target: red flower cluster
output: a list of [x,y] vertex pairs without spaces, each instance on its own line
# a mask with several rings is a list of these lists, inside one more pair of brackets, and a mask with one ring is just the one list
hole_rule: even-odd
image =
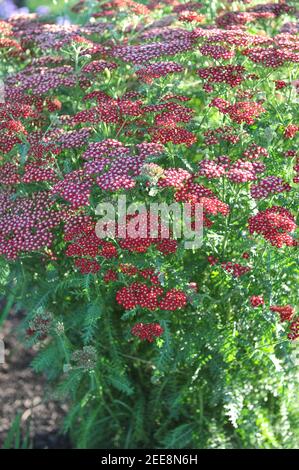
[[89,204],[89,199],[91,191],[92,182],[91,178],[86,177],[86,176],[82,170],[76,170],[64,176],[63,180],[55,184],[52,189],[52,194],[56,194],[62,197],[67,201],[71,203],[72,208],[77,208]]
[[26,68],[13,77],[10,78],[8,82],[11,87],[13,87],[15,92],[31,90],[34,96],[41,96],[53,89],[56,89],[60,87],[72,87],[76,85],[76,80],[72,66],[65,65],[60,67],[50,68],[46,67]]
[[237,263],[227,262],[226,263],[222,263],[221,265],[223,269],[234,277],[238,278],[244,275],[250,271],[251,271],[251,268],[248,266],[243,266]]
[[145,253],[152,246],[156,246],[157,250],[166,255],[173,253],[177,250],[177,241],[172,238],[171,230],[168,231],[166,227],[161,223],[159,216],[156,221],[152,219],[149,211],[145,213],[128,216],[125,222],[117,226],[117,234],[119,238],[118,242],[121,248],[130,252]]
[[293,341],[297,339],[299,336],[299,317],[298,317],[294,319],[295,311],[294,307],[290,305],[286,305],[284,306],[272,306],[271,305],[270,310],[279,314],[281,322],[290,322],[289,329],[288,338]]
[[206,80],[210,83],[226,83],[233,87],[237,86],[244,80],[244,76],[245,68],[240,65],[235,66],[233,65],[228,65],[226,66],[219,66],[203,68],[197,70],[198,75],[202,78]]
[[294,314],[294,309],[291,305],[288,305],[284,306],[272,306],[271,305],[270,310],[279,314],[282,322],[291,320]]
[[298,339],[299,335],[299,318],[297,318],[297,319],[292,322],[291,321],[290,328],[290,332],[288,333],[288,337],[289,339],[294,341],[294,340]]
[[219,259],[214,257],[213,255],[209,255],[207,258],[208,262],[211,266],[213,266],[219,262]]
[[116,296],[116,300],[124,309],[129,310],[139,306],[153,310],[157,309],[159,304],[158,296],[163,294],[163,289],[160,287],[154,287],[156,286],[149,287],[145,284],[134,282],[128,287],[124,287],[117,292]]
[[202,44],[204,45],[199,48],[199,50],[203,55],[211,57],[215,59],[215,60],[224,59],[228,60],[234,56],[235,54],[233,50],[229,50],[229,49],[223,46],[219,45],[207,44]]
[[177,54],[183,52],[193,49],[194,44],[191,38],[187,37],[183,39],[175,39],[167,41],[150,43],[138,45],[126,46],[120,46],[116,47],[111,51],[111,55],[122,60],[126,62],[130,62],[134,64],[141,64],[150,60],[164,56],[172,56]]
[[248,49],[243,51],[243,54],[247,56],[249,59],[255,63],[259,63],[266,67],[275,68],[282,66],[287,62],[294,60],[295,57],[286,49],[278,48],[274,47],[262,48],[255,47],[257,48]]
[[160,336],[163,334],[164,330],[158,323],[150,323],[146,324],[142,323],[138,323],[133,326],[133,327],[131,331],[132,334],[142,340],[145,340],[149,342],[153,342],[155,338]]
[[133,153],[132,149],[123,145],[122,143],[112,139],[108,139],[100,142],[91,143],[82,156],[88,161],[84,165],[85,180],[88,184],[90,175],[95,176],[97,185],[103,190],[115,191],[122,188],[127,189],[134,187],[136,183],[136,178],[141,172],[145,161],[148,157],[161,155],[164,150],[163,146],[157,143],[144,143],[136,145],[137,154]]
[[107,283],[117,281],[118,277],[117,273],[112,269],[108,269],[105,274],[103,278],[104,282]]
[[284,133],[284,137],[287,139],[292,139],[299,131],[299,126],[294,124],[289,124],[285,129]]
[[287,183],[282,180],[282,179],[275,176],[269,176],[259,181],[259,183],[255,185],[252,185],[250,190],[253,198],[258,199],[267,197],[272,194],[291,191],[291,186]]
[[247,101],[241,101],[231,105],[225,100],[219,98],[215,98],[210,104],[210,106],[214,106],[218,108],[223,114],[228,114],[233,121],[240,124],[243,123],[250,125],[254,123],[256,118],[260,116],[261,113],[265,112],[265,110],[261,104],[253,102]]
[[281,80],[275,80],[275,87],[277,90],[285,88],[287,85],[287,83],[285,81]]
[[58,225],[65,215],[64,211],[56,211],[53,207],[53,202],[48,192],[42,191],[34,193],[32,197],[15,197],[15,193],[2,191],[0,194],[0,254],[4,255],[8,258],[15,258],[23,252],[29,252],[36,251],[51,245],[53,238],[52,229]]
[[244,157],[250,159],[248,160],[253,160],[263,157],[269,157],[268,150],[263,147],[256,145],[258,144],[252,143],[243,153]]
[[185,182],[190,178],[191,178],[191,174],[187,171],[181,168],[168,168],[168,169],[164,171],[157,184],[161,187],[173,187],[177,189],[181,188],[183,187]]
[[250,298],[250,302],[251,304],[254,308],[259,307],[259,306],[264,305],[264,300],[262,296],[251,296]]
[[260,234],[274,246],[280,248],[284,245],[291,246],[296,246],[297,242],[293,239],[289,233],[294,232],[296,228],[295,219],[289,211],[282,207],[274,206],[258,213],[256,215],[249,218],[249,229],[250,233],[256,233]]
[[185,307],[187,303],[187,298],[185,293],[184,292],[177,289],[171,289],[170,291],[166,292],[166,294],[164,298],[160,301],[159,307],[161,310],[172,311]]
[[[246,182],[255,180],[257,176],[257,170],[261,169],[257,166],[257,167],[251,162],[246,161],[242,160],[239,160],[231,166],[227,174],[227,177],[232,181],[238,183],[246,183]],[[262,170],[264,169],[262,166],[261,170]]]
[[87,64],[82,68],[82,72],[86,73],[87,74],[99,73],[104,71],[105,69],[112,70],[116,68],[117,68],[117,64],[116,64],[112,62],[108,62],[104,60],[96,60]]
[[80,258],[75,260],[75,266],[81,270],[79,271],[83,274],[87,274],[91,273],[95,274],[96,273],[100,270],[100,266],[97,262],[96,260],[91,260],[83,258]]
[[116,302],[128,311],[138,306],[151,310],[162,309],[160,310],[174,311],[184,307],[187,302],[187,298],[184,292],[177,289],[172,289],[164,294],[162,288],[158,286],[151,286],[149,287],[145,284],[138,282],[134,282],[128,287],[124,287],[119,290],[116,295]]
[[293,178],[293,182],[295,183],[299,183],[299,157],[297,157],[295,164],[293,168],[293,169],[296,173],[295,177]]
[[153,79],[163,77],[169,74],[178,73],[183,72],[184,68],[179,64],[175,62],[157,62],[155,63],[141,68],[137,70],[136,75],[143,81],[147,83],[152,83]]
[[152,131],[152,142],[159,142],[162,144],[166,144],[170,142],[177,145],[180,144],[184,144],[188,147],[195,143],[197,139],[195,135],[191,132],[183,128],[175,125],[171,127],[166,127]]
[[232,163],[229,157],[222,155],[217,157],[217,160],[202,160],[199,164],[199,170],[198,174],[206,177],[209,179],[213,179],[223,177],[225,177],[232,181],[236,183],[244,183],[255,180],[257,178],[257,174],[263,172],[265,169],[265,165],[260,162],[252,162],[240,159]]
[[202,160],[199,164],[199,170],[198,174],[202,176],[204,176],[210,179],[216,178],[220,178],[225,172],[225,167],[218,163],[212,160]]
[[239,141],[240,137],[236,131],[232,127],[228,126],[223,126],[223,127],[215,129],[216,130],[209,130],[204,132],[205,139],[205,143],[208,145],[215,145],[221,142],[222,141],[228,142],[232,144],[236,144]]

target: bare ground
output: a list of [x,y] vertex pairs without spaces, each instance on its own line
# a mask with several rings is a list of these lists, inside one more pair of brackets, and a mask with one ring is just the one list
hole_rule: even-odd
[[68,437],[59,434],[59,427],[64,416],[67,410],[67,406],[49,398],[45,398],[48,394],[46,391],[46,381],[42,376],[36,375],[30,367],[30,364],[34,356],[34,351],[27,351],[19,341],[17,335],[17,328],[20,321],[20,315],[16,313],[11,313],[3,328],[0,333],[0,339],[3,339],[5,343],[5,363],[0,365],[0,449],[17,414],[19,413],[21,417],[21,427],[23,435],[30,435],[30,445],[34,448],[70,448],[70,443]]

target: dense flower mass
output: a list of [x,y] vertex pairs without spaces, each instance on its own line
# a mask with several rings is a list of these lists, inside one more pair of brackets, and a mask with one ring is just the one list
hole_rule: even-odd
[[[114,0],[90,7],[86,0],[81,0],[71,8],[74,15],[91,16],[83,25],[48,23],[31,14],[5,20],[0,23],[0,57],[4,64],[5,99],[0,101],[0,229],[0,253],[9,259],[25,258],[33,261],[36,256],[49,262],[65,263],[88,283],[92,276],[101,283],[105,292],[111,292],[117,309],[158,312],[190,311],[193,302],[188,285],[200,286],[201,277],[214,289],[214,278],[205,279],[213,269],[229,283],[250,283],[259,278],[261,266],[257,262],[259,250],[297,246],[294,195],[299,173],[296,146],[299,128],[292,106],[297,93],[295,68],[299,61],[296,23],[283,23],[272,36],[262,26],[296,12],[286,2],[248,5],[246,0],[237,10],[230,4],[216,15],[198,2],[183,2],[176,0],[138,2],[131,0]],[[198,252],[184,251],[184,243],[159,217],[156,235],[151,234],[149,208],[142,214],[136,212],[114,220],[112,215],[108,217],[103,237],[98,237],[96,205],[102,201],[115,204],[119,195],[126,195],[129,203],[152,202],[190,206],[190,228],[195,234],[197,205],[201,206],[205,237]],[[132,330],[133,335],[151,342],[165,331],[158,323],[139,323]],[[259,289],[260,295],[249,295],[251,307],[267,304],[266,293]],[[294,322],[291,337],[295,339],[297,327]],[[194,272],[190,279],[189,264]]]

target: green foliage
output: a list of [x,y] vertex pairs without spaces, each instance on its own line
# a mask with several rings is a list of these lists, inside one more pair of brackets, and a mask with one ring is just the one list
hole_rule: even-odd
[[28,449],[32,447],[30,435],[30,425],[27,425],[25,432],[22,431],[21,422],[21,414],[17,414],[13,422],[12,423],[10,428],[2,445],[1,449]]

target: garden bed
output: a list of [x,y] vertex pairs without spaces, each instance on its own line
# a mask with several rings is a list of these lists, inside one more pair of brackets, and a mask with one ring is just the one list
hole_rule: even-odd
[[69,448],[70,444],[69,439],[59,433],[59,427],[64,416],[67,410],[67,405],[59,403],[58,401],[53,400],[47,391],[46,380],[41,376],[36,375],[30,367],[30,365],[35,353],[31,350],[25,349],[18,339],[17,330],[20,321],[17,315],[11,314],[1,335],[5,340],[5,364],[0,364],[0,401],[1,405],[0,428],[0,447],[2,446],[13,423],[18,413],[21,418],[21,426],[23,438],[29,433],[30,437],[30,446],[37,449],[58,448]]

